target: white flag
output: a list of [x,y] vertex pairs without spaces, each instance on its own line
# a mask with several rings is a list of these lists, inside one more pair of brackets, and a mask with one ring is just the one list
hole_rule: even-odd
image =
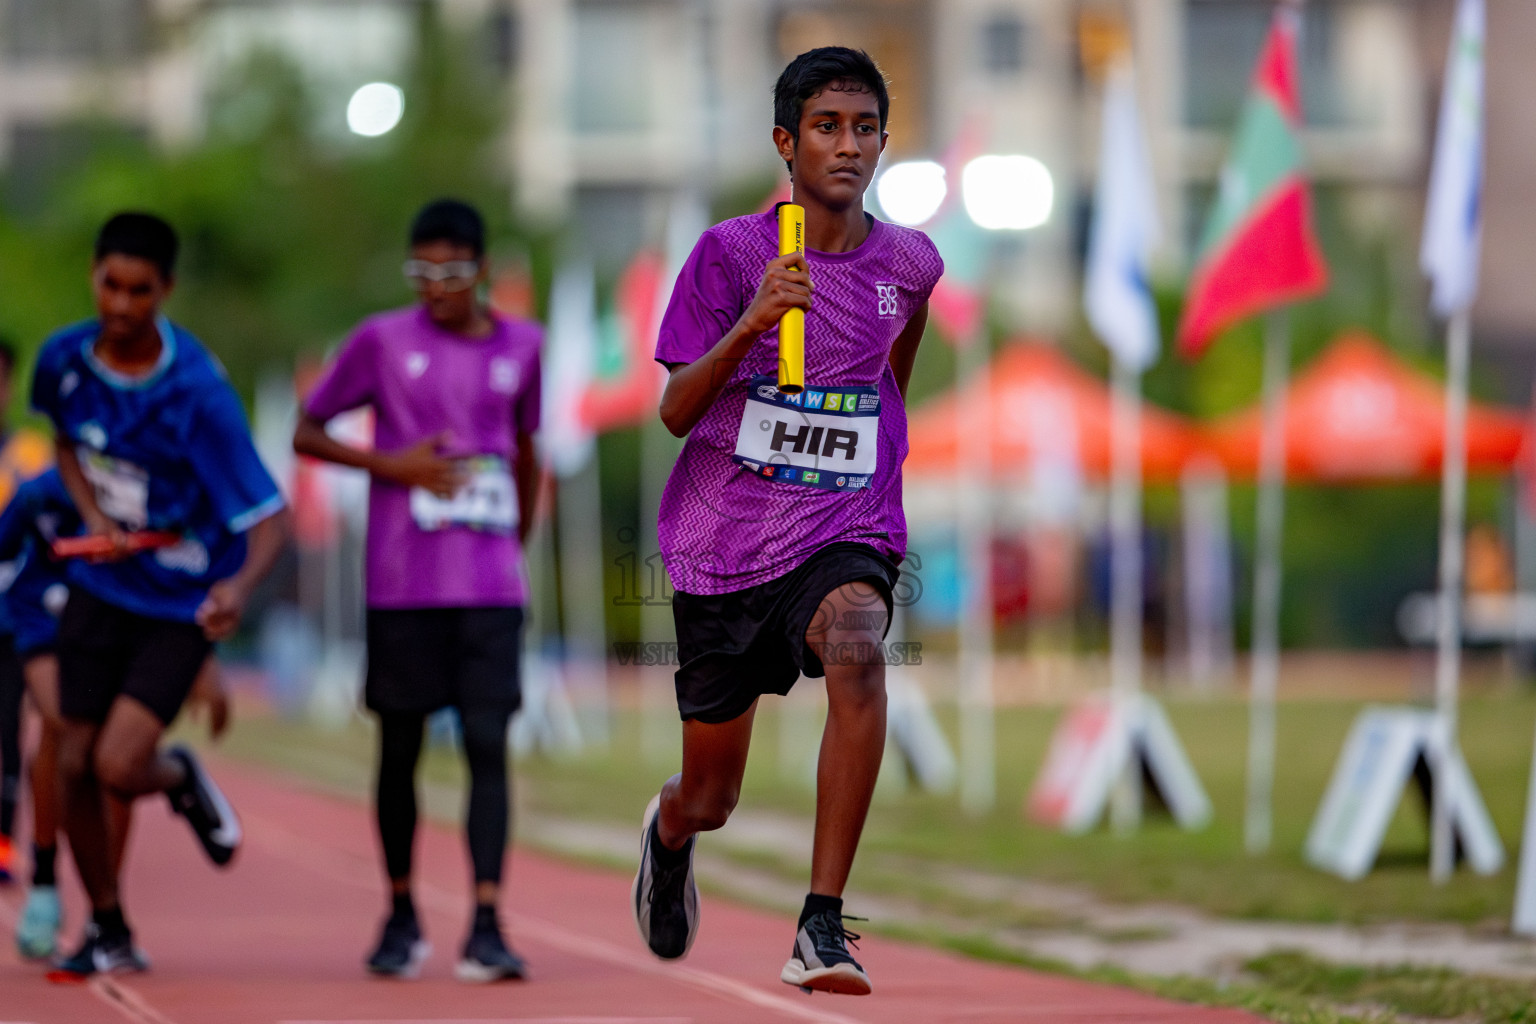
[[549,326],[543,360],[541,427],[538,435],[544,458],[556,476],[563,477],[579,472],[595,451],[594,433],[582,420],[580,404],[594,377],[596,354],[595,285],[592,265],[584,263],[563,267],[556,276],[551,293]]
[[1124,365],[1143,371],[1157,360],[1160,345],[1156,313],[1148,283],[1147,262],[1159,234],[1151,170],[1136,108],[1133,75],[1127,61],[1113,68],[1106,84],[1099,171],[1087,261],[1084,301],[1088,320],[1099,337]]
[[1484,82],[1483,63],[1485,21],[1483,0],[1460,0],[1447,62],[1436,144],[1431,170],[1420,261],[1432,287],[1431,304],[1436,314],[1446,317],[1469,306],[1476,294],[1479,263],[1484,140],[1483,135]]

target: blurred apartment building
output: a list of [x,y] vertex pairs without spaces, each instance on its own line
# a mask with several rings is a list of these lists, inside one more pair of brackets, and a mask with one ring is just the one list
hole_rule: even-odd
[[[601,266],[660,236],[678,197],[766,192],[781,172],[769,143],[772,81],[789,56],[831,41],[864,47],[879,59],[893,86],[890,159],[940,157],[964,130],[986,151],[1035,155],[1053,174],[1057,197],[1049,223],[1004,243],[1009,315],[1020,328],[1054,333],[1071,321],[1096,155],[1100,71],[1111,52],[1133,39],[1144,116],[1158,174],[1167,268],[1177,274],[1198,231],[1272,6],[1269,0],[435,0],[450,21],[490,41],[513,102],[505,152],[512,197],[528,216],[572,223]],[[205,118],[205,97],[220,73],[259,48],[276,48],[293,58],[316,94],[317,130],[344,132],[342,112],[352,89],[368,80],[397,78],[410,55],[417,0],[0,0],[0,162],[21,179],[77,157],[72,126],[83,117],[108,118],[170,147],[195,141]],[[1413,245],[1453,0],[1310,0],[1304,5],[1303,70],[1310,160],[1315,180],[1341,188],[1352,223],[1365,233],[1392,231]],[[1484,288],[1478,309],[1480,343],[1536,351],[1536,292],[1523,281],[1536,213],[1521,195],[1536,177],[1536,144],[1520,108],[1536,68],[1524,59],[1522,40],[1536,37],[1536,5],[1492,3],[1490,7],[1490,136]]]

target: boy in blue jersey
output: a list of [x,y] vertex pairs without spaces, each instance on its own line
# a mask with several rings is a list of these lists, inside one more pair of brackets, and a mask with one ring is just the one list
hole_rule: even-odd
[[[41,719],[41,735],[29,767],[33,822],[33,870],[30,889],[16,928],[17,950],[27,960],[52,957],[62,914],[55,873],[59,819],[56,765],[62,722],[59,712],[57,643],[58,621],[68,599],[66,564],[50,554],[54,540],[78,535],[84,527],[56,468],[23,482],[0,516],[0,564],[11,565],[13,575],[0,600],[0,613],[10,625],[15,651],[29,696]],[[209,657],[194,687],[193,698],[207,707],[211,738],[220,738],[228,723],[228,701],[220,683],[216,659]],[[108,795],[109,813],[119,816],[124,824],[113,829],[112,863],[120,865],[132,804]]]
[[[107,221],[97,238],[91,277],[98,318],[55,333],[38,352],[31,403],[55,425],[59,473],[89,534],[107,539],[110,555],[69,565],[70,596],[59,626],[60,710],[63,722],[59,753],[65,831],[93,911],[80,949],[59,966],[70,973],[146,969],[120,905],[112,816],[106,812],[108,793],[126,800],[161,791],[187,820],[214,864],[227,865],[240,843],[240,826],[231,807],[188,749],[158,750],[160,737],[179,711],[214,643],[233,634],[254,588],[276,561],[290,533],[290,517],[282,496],[256,454],[240,402],[217,362],[190,333],[167,320],[159,310],[172,290],[177,241],[171,226],[153,215],[126,212]],[[130,554],[129,532],[164,531],[180,536],[175,545]]]

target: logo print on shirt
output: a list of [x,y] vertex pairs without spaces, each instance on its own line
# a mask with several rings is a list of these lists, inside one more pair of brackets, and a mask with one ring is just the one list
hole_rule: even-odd
[[829,411],[840,411],[842,407],[842,403],[843,397],[842,393],[829,393],[825,395],[824,408]]
[[92,421],[81,425],[78,432],[80,440],[89,447],[100,451],[106,449],[108,437],[104,429],[99,423]]
[[59,391],[60,397],[68,397],[78,386],[80,382],[79,374],[72,370],[64,375],[60,382]]
[[824,397],[824,393],[819,391],[803,391],[804,399],[804,407],[812,409],[818,409],[822,407]]
[[490,386],[493,391],[501,394],[510,395],[515,392],[520,376],[519,367],[513,360],[499,357],[491,360],[490,365]]
[[412,352],[407,354],[405,362],[405,367],[408,374],[413,379],[421,377],[429,366],[429,358],[427,354],[422,352]]
[[876,283],[874,286],[876,291],[878,303],[878,315],[882,317],[895,317],[899,315],[899,292],[897,284],[887,283]]

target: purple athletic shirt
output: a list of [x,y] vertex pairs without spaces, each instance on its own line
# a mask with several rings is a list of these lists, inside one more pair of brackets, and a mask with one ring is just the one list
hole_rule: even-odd
[[[753,586],[789,573],[817,549],[837,541],[865,542],[898,562],[906,552],[906,524],[902,504],[901,465],[908,451],[905,411],[889,362],[892,345],[910,318],[928,298],[944,267],[934,244],[920,231],[873,220],[870,234],[857,249],[844,253],[806,252],[815,292],[805,323],[805,395],[808,399],[825,388],[877,387],[879,396],[878,465],[865,486],[844,490],[828,488],[836,479],[823,472],[817,487],[768,478],[734,459],[754,376],[778,374],[778,328],[758,338],[713,405],[692,430],[666,484],[659,511],[659,541],[674,588],[692,594],[721,594]],[[777,216],[771,212],[728,220],[705,231],[680,272],[661,325],[655,358],[662,363],[691,363],[702,357],[731,329],[756,295],[766,264],[778,254]],[[747,430],[759,423],[755,411]]]
[[370,487],[366,582],[367,605],[373,608],[473,607],[523,605],[527,597],[520,544],[505,515],[505,476],[516,462],[518,432],[533,433],[540,423],[540,327],[534,323],[493,316],[494,333],[486,339],[468,338],[437,328],[423,309],[416,307],[379,314],[364,321],[347,341],[307,401],[306,412],[322,421],[363,405],[374,409],[376,449],[393,453],[445,431],[450,435],[442,455],[461,460],[476,482],[454,497],[465,500],[451,507],[425,494],[373,477]]

